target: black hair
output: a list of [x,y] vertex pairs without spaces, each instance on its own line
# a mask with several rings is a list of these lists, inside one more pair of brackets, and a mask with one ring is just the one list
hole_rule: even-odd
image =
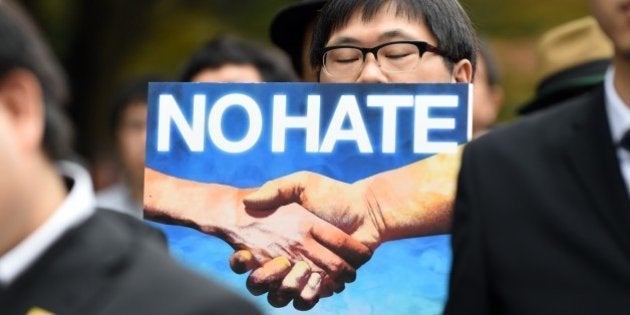
[[189,81],[202,70],[207,68],[216,69],[230,63],[242,65],[245,64],[251,64],[256,68],[265,82],[288,82],[295,81],[296,77],[286,56],[267,48],[252,42],[229,36],[220,36],[207,42],[190,57],[180,77],[180,81]]
[[65,74],[45,41],[36,26],[24,11],[16,4],[9,1],[0,1],[0,79],[14,70],[23,69],[33,73],[37,78],[42,89],[45,115],[45,124],[43,140],[44,151],[50,160],[54,160],[73,157],[72,145],[73,131],[71,124],[62,107],[67,102],[68,92]]
[[457,0],[330,0],[323,7],[316,26],[311,47],[310,62],[316,68],[320,68],[322,64],[322,54],[327,42],[334,31],[346,25],[353,14],[360,11],[364,22],[372,19],[384,5],[391,4],[395,6],[397,16],[405,16],[412,20],[422,21],[437,40],[437,45],[446,55],[445,61],[448,67],[452,69],[453,63],[463,59],[468,59],[472,64],[474,69],[476,65],[476,53],[477,41],[474,29],[468,16]]

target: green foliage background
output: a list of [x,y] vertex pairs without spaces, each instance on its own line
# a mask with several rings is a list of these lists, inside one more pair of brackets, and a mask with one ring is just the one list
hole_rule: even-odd
[[[229,33],[268,44],[268,25],[277,11],[284,6],[291,4],[293,0],[114,0],[97,1],[76,0],[24,0],[20,2],[34,15],[70,74],[75,98],[70,109],[82,135],[79,141],[81,152],[87,155],[106,133],[107,101],[118,85],[126,79],[140,74],[155,73],[176,77],[185,60],[201,43],[220,33]],[[515,109],[532,96],[535,88],[535,44],[538,37],[550,27],[588,14],[587,1],[563,0],[546,1],[536,0],[460,0],[469,13],[479,33],[488,41],[495,52],[502,74],[502,81],[506,94],[506,102],[499,120],[509,120],[515,117]]]

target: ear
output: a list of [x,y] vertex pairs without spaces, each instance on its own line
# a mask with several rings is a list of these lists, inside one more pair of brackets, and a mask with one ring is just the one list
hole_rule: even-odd
[[453,68],[452,73],[453,82],[462,83],[471,83],[473,75],[473,70],[471,62],[467,59],[463,59],[454,64]]
[[0,105],[4,111],[8,114],[10,122],[15,132],[16,140],[20,144],[22,149],[26,151],[41,151],[44,127],[44,106],[43,95],[40,83],[36,77],[32,72],[21,69],[11,71],[0,80]]

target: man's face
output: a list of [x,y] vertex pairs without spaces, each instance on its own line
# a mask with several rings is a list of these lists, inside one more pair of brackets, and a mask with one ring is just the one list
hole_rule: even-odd
[[122,114],[120,124],[118,130],[118,148],[121,160],[125,169],[130,177],[129,179],[134,183],[141,183],[143,180],[143,176],[145,153],[146,129],[147,106],[146,102],[138,101],[126,107]]
[[488,75],[486,71],[486,67],[485,60],[478,54],[477,61],[477,68],[473,82],[474,83],[473,104],[473,136],[477,136],[481,133],[485,131],[495,122],[503,101],[503,93],[499,86],[491,86],[488,81]]
[[32,200],[27,188],[29,185],[28,180],[33,178],[28,176],[28,166],[20,149],[20,145],[19,138],[15,131],[15,125],[10,114],[2,104],[0,104],[0,256],[9,248],[15,244],[8,244],[5,242],[11,242],[16,232],[23,228],[20,224],[28,221],[27,200]]
[[[349,45],[361,47],[372,47],[389,42],[406,40],[423,41],[437,47],[437,41],[428,29],[422,22],[411,20],[404,16],[396,16],[393,6],[385,5],[380,10],[369,22],[362,21],[362,16],[359,11],[352,16],[346,26],[339,28],[331,34],[326,46]],[[331,76],[323,68],[320,72],[320,82],[364,82],[385,83],[389,82],[410,83],[433,82],[454,82],[454,78],[445,63],[442,56],[427,51],[422,57],[420,62],[416,68],[408,72],[385,72],[380,69],[373,54],[367,54],[365,63],[360,73],[356,75],[338,76]]]
[[[0,107],[0,171],[3,175],[0,178],[0,205],[1,209],[8,208],[7,202],[10,195],[12,178],[17,175],[12,171],[17,162],[16,159],[16,153],[15,149],[16,143],[14,142],[10,132],[11,123],[8,119],[3,107]],[[0,218],[1,220],[1,213]]]
[[600,24],[603,30],[613,42],[616,49],[617,53],[622,55],[629,59],[630,59],[630,0],[588,0],[593,14]]

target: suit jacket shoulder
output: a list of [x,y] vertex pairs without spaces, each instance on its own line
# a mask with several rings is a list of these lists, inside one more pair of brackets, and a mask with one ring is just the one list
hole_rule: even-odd
[[452,232],[453,260],[447,314],[624,314],[630,306],[630,216],[630,203],[611,138],[606,114],[603,88],[493,131],[468,144],[464,151],[458,185]]
[[258,314],[257,310],[247,301],[210,280],[204,278],[182,267],[169,256],[163,235],[143,222],[126,215],[107,210],[97,210],[96,214],[76,228],[68,232],[57,242],[26,272],[11,285],[0,300],[1,314],[23,314],[33,306],[61,314]]

